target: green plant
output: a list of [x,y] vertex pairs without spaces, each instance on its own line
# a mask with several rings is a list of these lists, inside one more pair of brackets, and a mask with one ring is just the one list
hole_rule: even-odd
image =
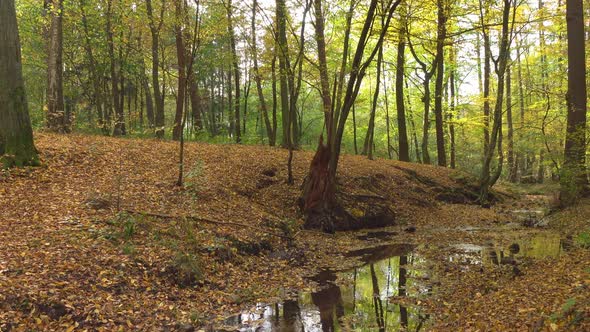
[[590,230],[588,230],[578,234],[575,241],[581,247],[586,249],[590,249]]
[[290,238],[293,237],[293,236],[298,229],[298,225],[296,220],[292,219],[287,219],[278,224],[278,228],[282,231],[284,235]]
[[206,319],[201,313],[194,311],[193,310],[190,314],[190,321],[193,323],[199,323],[206,320]]
[[130,217],[124,221],[123,226],[122,234],[124,239],[127,240],[131,239],[135,234],[136,232],[136,220]]
[[554,322],[556,322],[556,321],[567,317],[575,306],[577,302],[575,298],[570,298],[563,304],[559,312],[555,313],[554,313],[550,316],[550,320]]
[[196,284],[202,277],[202,271],[199,258],[195,255],[191,253],[182,252],[178,252],[172,262],[172,266],[171,267],[174,274],[176,280],[179,285],[184,286],[190,286]]
[[189,170],[185,176],[185,187],[192,191],[197,191],[199,187],[203,184],[204,180],[203,174],[204,172],[204,166],[202,160],[197,160],[193,165],[191,169]]
[[128,242],[123,245],[122,250],[124,254],[130,256],[134,256],[136,252],[136,250],[133,244]]

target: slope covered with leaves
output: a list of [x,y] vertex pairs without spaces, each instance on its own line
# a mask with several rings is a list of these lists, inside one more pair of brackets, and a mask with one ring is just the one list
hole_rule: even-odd
[[[304,277],[324,268],[349,264],[343,255],[349,250],[367,246],[367,242],[348,232],[332,235],[300,230],[301,220],[297,208],[300,187],[312,156],[311,152],[296,152],[294,162],[295,185],[286,185],[286,150],[259,146],[187,144],[186,185],[183,189],[173,186],[177,178],[177,144],[172,142],[68,135],[37,134],[37,146],[41,153],[44,167],[7,170],[0,174],[0,329],[18,331],[35,330],[179,330],[208,325],[216,319],[257,302],[287,297],[292,291],[312,287]],[[338,182],[342,191],[351,196],[378,196],[390,203],[396,217],[391,240],[406,243],[436,243],[442,245],[469,239],[470,233],[455,230],[474,225],[491,228],[510,221],[506,214],[468,204],[475,194],[471,180],[461,173],[441,168],[382,160],[370,161],[362,157],[343,156]],[[457,322],[469,312],[447,310],[434,297],[430,302],[433,314]],[[371,212],[369,207],[353,212],[360,214]],[[571,278],[578,280],[581,274],[577,269]],[[417,233],[403,232],[416,227]],[[561,294],[555,302],[568,298]],[[457,283],[449,283],[454,287],[465,287]]]

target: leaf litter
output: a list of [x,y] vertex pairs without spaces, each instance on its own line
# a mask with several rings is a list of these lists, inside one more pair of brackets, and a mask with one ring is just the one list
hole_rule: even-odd
[[[45,166],[1,171],[0,175],[0,331],[45,330],[49,331],[180,330],[209,328],[229,315],[262,302],[268,303],[289,297],[292,292],[316,287],[306,277],[325,269],[350,266],[359,263],[344,256],[347,252],[384,242],[415,245],[419,253],[428,259],[434,290],[430,297],[418,301],[432,316],[431,330],[587,330],[590,292],[590,251],[573,247],[553,257],[517,258],[516,263],[498,264],[483,263],[481,252],[469,259],[477,264],[465,264],[465,251],[452,246],[468,244],[508,248],[513,241],[547,231],[512,226],[514,218],[508,213],[524,200],[497,192],[499,204],[488,210],[469,203],[474,194],[473,180],[460,172],[429,166],[381,160],[373,162],[358,156],[344,156],[339,175],[339,187],[350,195],[379,195],[393,204],[397,224],[383,230],[387,236],[372,236],[367,232],[342,232],[332,235],[299,229],[303,222],[296,206],[301,187],[286,185],[286,151],[267,147],[189,143],[186,147],[187,182],[184,188],[174,187],[177,174],[177,146],[174,142],[37,133],[37,143]],[[583,225],[590,227],[590,211],[582,205],[548,222],[565,240]],[[297,184],[302,182],[313,154],[296,150],[293,170]],[[527,199],[526,208],[544,201]]]

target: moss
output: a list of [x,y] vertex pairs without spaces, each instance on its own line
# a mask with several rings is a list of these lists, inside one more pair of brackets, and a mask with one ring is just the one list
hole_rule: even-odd
[[27,108],[25,91],[23,87],[16,87],[9,96],[9,112],[13,113],[14,119],[0,128],[0,162],[0,166],[4,168],[30,166],[39,166],[40,164],[37,151],[33,142],[33,135]]

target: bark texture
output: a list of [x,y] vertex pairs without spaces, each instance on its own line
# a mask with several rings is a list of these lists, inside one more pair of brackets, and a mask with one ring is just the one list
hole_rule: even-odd
[[22,166],[39,164],[37,153],[33,143],[33,137],[22,73],[21,55],[14,0],[2,0],[0,4],[0,49],[0,167]]

